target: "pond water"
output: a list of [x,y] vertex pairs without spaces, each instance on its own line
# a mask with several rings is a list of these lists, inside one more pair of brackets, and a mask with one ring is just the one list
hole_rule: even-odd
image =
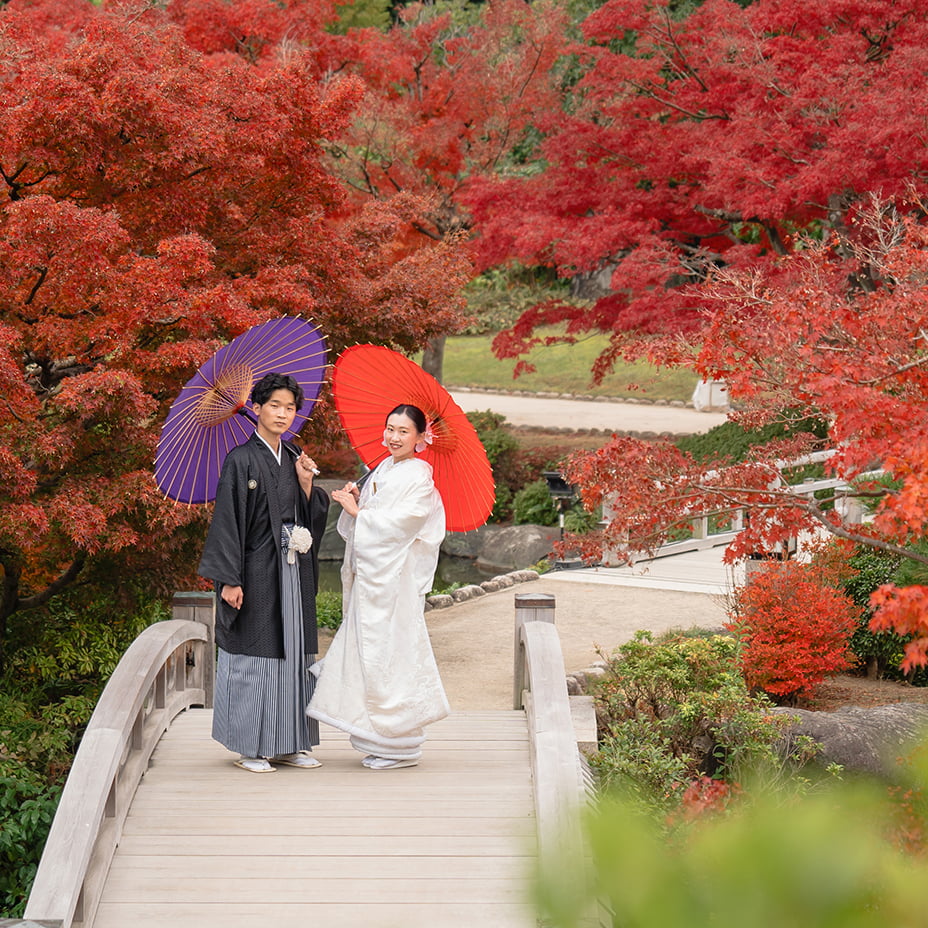
[[[499,569],[491,572],[481,571],[476,565],[476,561],[470,558],[455,557],[441,554],[432,588],[439,590],[446,589],[456,583],[461,585],[477,584],[498,574]],[[342,561],[320,560],[319,591],[341,592],[340,570]]]

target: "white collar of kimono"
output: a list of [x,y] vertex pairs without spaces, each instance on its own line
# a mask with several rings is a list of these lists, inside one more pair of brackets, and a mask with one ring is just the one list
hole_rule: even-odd
[[282,445],[282,439],[278,444],[276,452],[268,443],[256,430],[255,434],[259,440],[263,443],[274,456],[279,467],[281,463]]

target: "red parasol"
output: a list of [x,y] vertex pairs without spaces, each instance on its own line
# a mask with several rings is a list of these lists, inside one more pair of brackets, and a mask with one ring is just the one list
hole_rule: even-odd
[[282,317],[251,328],[215,353],[185,385],[169,410],[159,441],[155,465],[155,479],[165,495],[179,502],[204,503],[214,499],[221,466],[229,449],[248,440],[256,426],[248,404],[253,384],[267,373],[275,372],[292,376],[304,390],[305,400],[291,427],[282,437],[288,438],[297,433],[309,417],[323,380],[327,361],[323,336],[311,322],[295,317]]
[[385,422],[390,411],[400,404],[416,405],[425,413],[433,439],[419,457],[431,464],[435,484],[444,502],[447,530],[452,531],[470,531],[485,523],[494,505],[495,491],[491,468],[484,448],[467,416],[440,383],[409,359],[385,347],[372,345],[358,345],[346,349],[336,361],[332,381],[335,406],[353,447],[367,466],[373,468],[390,453],[382,445]]

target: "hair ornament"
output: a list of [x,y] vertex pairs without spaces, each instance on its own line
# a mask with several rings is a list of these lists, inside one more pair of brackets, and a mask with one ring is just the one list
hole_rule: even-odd
[[417,453],[421,453],[425,451],[427,446],[432,445],[434,437],[432,430],[432,422],[428,422],[422,439],[416,443],[415,450]]

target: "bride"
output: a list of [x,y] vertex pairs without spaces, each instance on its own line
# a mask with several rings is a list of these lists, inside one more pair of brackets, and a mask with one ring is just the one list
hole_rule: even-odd
[[343,508],[337,528],[347,545],[342,569],[343,621],[324,658],[311,669],[319,678],[306,714],[349,733],[353,747],[365,755],[362,764],[371,769],[388,769],[417,765],[427,725],[446,716],[450,711],[433,654],[424,617],[425,596],[430,591],[445,530],[444,509],[428,463],[415,457],[429,439],[426,417],[417,406],[399,405],[387,416],[383,440],[390,453],[367,478],[361,491],[353,482],[331,495]]

